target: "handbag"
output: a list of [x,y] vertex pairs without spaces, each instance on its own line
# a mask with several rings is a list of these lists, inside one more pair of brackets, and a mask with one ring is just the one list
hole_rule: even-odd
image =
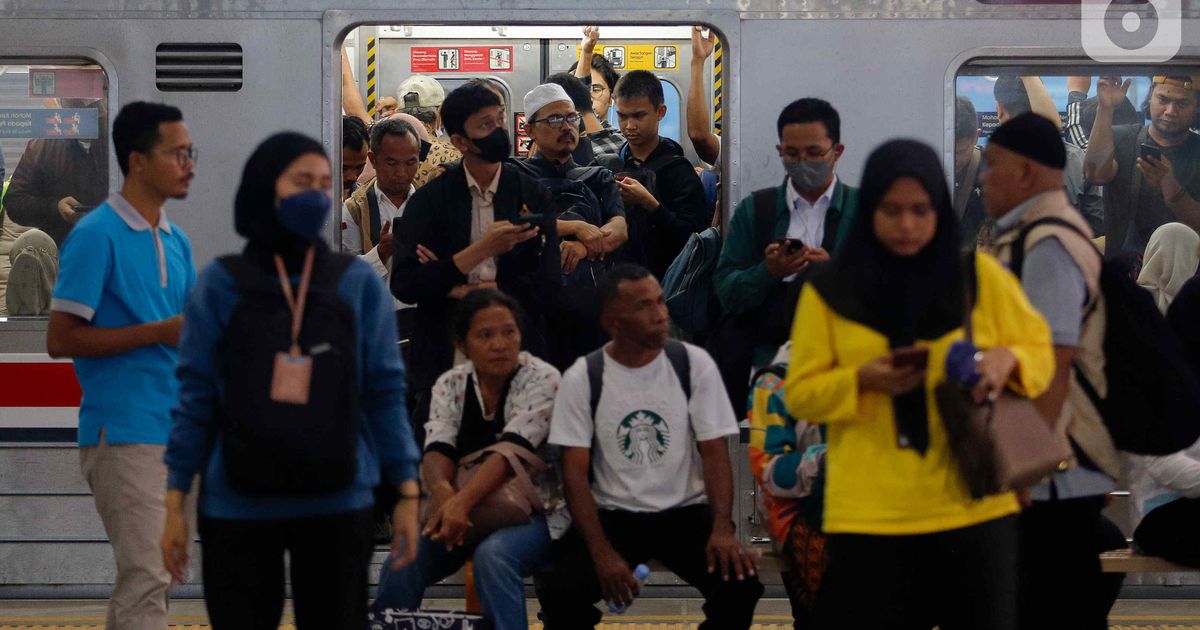
[[[947,435],[949,446],[968,491],[973,499],[1033,485],[1056,471],[1065,470],[1073,454],[1069,445],[1058,440],[1030,399],[1006,389],[993,399],[976,405],[970,387],[947,379],[935,388],[935,398]],[[975,298],[974,254],[968,256],[964,322],[966,342],[973,345],[973,330],[971,319]]]
[[[494,490],[475,505],[468,516],[472,524],[464,538],[464,545],[469,547],[478,543],[497,530],[528,523],[533,516],[543,511],[542,499],[532,478],[547,470],[547,465],[532,451],[511,442],[502,441],[469,454],[459,460],[456,476],[455,488],[461,490],[472,480],[485,461],[493,454],[498,454],[505,458],[512,473]],[[426,502],[422,523],[427,522],[429,504]]]

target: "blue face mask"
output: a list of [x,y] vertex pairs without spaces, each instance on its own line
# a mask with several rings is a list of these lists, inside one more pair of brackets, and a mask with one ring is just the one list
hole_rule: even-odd
[[332,202],[329,196],[323,190],[310,190],[283,198],[275,212],[278,222],[286,229],[294,235],[306,241],[313,242],[320,240],[321,236],[321,231],[330,213]]

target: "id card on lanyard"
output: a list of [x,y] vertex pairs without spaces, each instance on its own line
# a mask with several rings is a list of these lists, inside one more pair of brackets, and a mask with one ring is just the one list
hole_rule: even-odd
[[298,295],[294,295],[283,261],[279,255],[275,255],[275,262],[283,293],[292,314],[291,345],[288,352],[277,352],[274,363],[270,394],[271,401],[288,404],[306,405],[309,399],[312,371],[312,357],[301,352],[298,339],[302,323],[305,304],[311,278],[315,249],[310,247],[306,253],[298,291]]

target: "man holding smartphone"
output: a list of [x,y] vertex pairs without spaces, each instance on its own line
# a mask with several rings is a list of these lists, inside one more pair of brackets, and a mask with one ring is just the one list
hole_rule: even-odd
[[441,106],[441,119],[454,147],[463,153],[462,163],[448,166],[445,173],[413,193],[392,231],[395,237],[390,287],[400,302],[417,305],[412,346],[412,363],[406,367],[413,398],[413,427],[422,427],[428,411],[428,394],[437,378],[454,364],[455,350],[447,326],[459,299],[478,287],[498,288],[518,300],[525,312],[524,344],[532,353],[545,357],[544,305],[555,293],[561,277],[559,243],[549,190],[506,161],[514,145],[503,124],[502,103],[498,95],[479,83],[469,83],[448,94]]
[[1200,76],[1153,76],[1148,102],[1150,125],[1113,125],[1114,112],[1126,97],[1132,80],[1119,77],[1101,77],[1097,84],[1098,106],[1085,158],[1085,174],[1090,182],[1104,186],[1104,223],[1106,239],[1105,252],[1107,258],[1141,256],[1153,231],[1165,223],[1178,221],[1200,230],[1200,137],[1190,130],[1197,125]]
[[724,349],[711,342],[708,346],[720,365],[733,401],[745,400],[749,385],[744,382],[752,367],[768,365],[780,345],[787,340],[800,286],[796,281],[811,265],[828,261],[843,241],[856,208],[857,189],[842,183],[834,170],[845,148],[840,141],[840,115],[827,101],[805,97],[786,106],[777,120],[779,143],[776,148],[787,176],[781,185],[756,192],[742,200],[734,212],[715,272],[715,288],[726,318],[721,330],[732,333],[731,327],[739,329],[743,335],[729,334],[731,341],[740,336],[752,340],[752,358],[737,350],[748,345],[734,341]]

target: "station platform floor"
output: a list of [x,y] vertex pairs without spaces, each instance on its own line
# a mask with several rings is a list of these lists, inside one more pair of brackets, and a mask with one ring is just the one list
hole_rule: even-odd
[[[102,600],[0,600],[0,630],[56,630],[60,629],[87,630],[103,628],[106,602]],[[1122,630],[1142,630],[1168,628],[1175,630],[1200,629],[1200,600],[1168,600],[1131,599],[1118,601],[1110,617],[1110,628]],[[607,617],[599,630],[681,630],[693,628],[702,620],[701,599],[642,598],[636,601],[625,615]],[[171,611],[171,628],[178,630],[208,630],[203,600],[174,600]],[[758,606],[755,630],[790,630],[790,610],[785,599],[763,599]],[[424,607],[430,609],[463,609],[463,600],[427,600]],[[536,622],[537,601],[529,600],[530,630],[541,630],[541,624]],[[292,630],[290,609],[285,612],[283,629]]]

